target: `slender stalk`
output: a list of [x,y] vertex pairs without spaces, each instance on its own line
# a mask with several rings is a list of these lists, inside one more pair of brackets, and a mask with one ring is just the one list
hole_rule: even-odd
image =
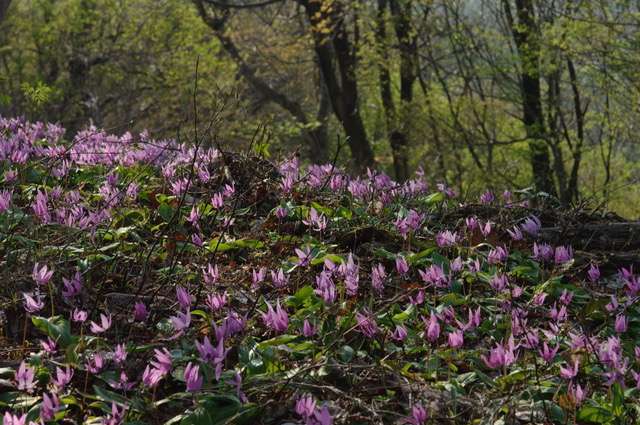
[[25,347],[26,347],[26,340],[28,324],[29,316],[28,312],[25,316],[23,331],[23,337],[22,346]]
[[48,289],[51,306],[51,314],[52,318],[55,314],[54,303],[53,295],[52,286],[49,282],[47,285]]

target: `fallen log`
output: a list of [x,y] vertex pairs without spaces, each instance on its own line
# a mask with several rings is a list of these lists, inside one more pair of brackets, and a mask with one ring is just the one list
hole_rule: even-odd
[[616,222],[612,223],[582,224],[570,224],[561,226],[541,228],[540,237],[543,241],[556,245],[570,245],[575,249],[595,251],[627,252],[640,249],[640,222],[625,222],[619,223]]

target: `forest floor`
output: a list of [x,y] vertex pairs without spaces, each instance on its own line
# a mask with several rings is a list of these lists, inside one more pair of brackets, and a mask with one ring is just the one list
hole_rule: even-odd
[[445,185],[429,185],[420,175],[400,185],[379,172],[352,178],[332,165],[301,167],[295,158],[276,164],[257,157],[167,141],[111,136],[97,129],[80,133],[68,143],[57,127],[0,118],[0,280],[0,408],[6,425],[18,425],[22,419],[46,423],[215,424],[396,424],[638,423],[640,404],[640,314],[637,303],[640,286],[640,223],[586,208],[560,209],[548,198],[526,192],[484,193],[478,201],[463,200]]

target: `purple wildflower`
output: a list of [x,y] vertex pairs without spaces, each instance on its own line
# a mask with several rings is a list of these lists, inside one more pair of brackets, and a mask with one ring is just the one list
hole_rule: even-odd
[[369,338],[373,338],[378,332],[378,327],[375,320],[369,312],[365,310],[363,313],[358,312],[356,313],[357,327],[360,332]]
[[372,266],[371,277],[371,281],[373,289],[378,293],[382,293],[384,289],[384,282],[386,278],[386,272],[384,266],[379,263]]
[[34,266],[32,276],[33,280],[39,285],[43,286],[47,285],[51,278],[53,274],[53,269],[50,270],[46,264],[41,267],[40,268],[38,262]]
[[426,337],[431,343],[436,342],[440,334],[440,327],[438,319],[434,312],[432,311],[429,319],[427,323]]
[[65,299],[70,299],[75,297],[79,295],[82,289],[82,277],[79,271],[77,271],[74,276],[70,279],[62,277],[64,288],[62,292]]
[[598,281],[600,277],[600,271],[597,265],[595,265],[592,263],[587,273],[590,281],[594,283]]
[[58,398],[54,392],[50,396],[45,393],[43,395],[43,399],[40,410],[40,417],[43,422],[47,422],[53,420],[56,412],[60,409],[60,404]]
[[143,302],[137,301],[134,306],[133,315],[134,321],[143,322],[148,318],[149,314],[149,312],[146,305]]
[[30,393],[35,387],[34,379],[35,375],[35,370],[22,361],[18,369],[15,373],[15,380],[17,384],[17,389],[20,390],[25,391]]
[[24,307],[27,312],[31,314],[37,313],[39,311],[45,306],[39,295],[33,297],[26,293],[23,293],[24,301]]
[[203,382],[203,377],[199,373],[199,366],[189,362],[185,368],[184,372],[184,376],[186,384],[186,390],[189,392],[197,392],[201,389]]
[[267,308],[267,312],[261,312],[262,318],[266,326],[277,332],[281,333],[287,330],[289,322],[289,319],[287,313],[281,306],[278,299],[275,310],[270,303],[266,302]]
[[105,332],[110,328],[112,324],[112,320],[111,315],[106,315],[101,313],[100,316],[101,321],[99,325],[95,322],[91,321],[90,324],[90,331],[97,334]]
[[554,259],[555,264],[563,264],[568,262],[572,260],[573,256],[573,252],[570,246],[564,247],[566,246],[559,246],[555,248]]
[[399,275],[404,276],[407,274],[409,270],[409,266],[406,260],[403,256],[397,256],[395,260],[396,269]]
[[528,234],[533,237],[537,237],[541,228],[541,222],[537,217],[532,215],[526,219],[520,226],[521,229]]

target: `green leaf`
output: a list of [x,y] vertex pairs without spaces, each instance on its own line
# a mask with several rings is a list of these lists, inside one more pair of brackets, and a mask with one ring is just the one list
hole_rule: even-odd
[[625,399],[623,390],[619,383],[615,383],[611,388],[613,397],[612,404],[613,416],[619,417],[623,414],[624,410],[624,399]]
[[260,241],[251,239],[243,239],[231,240],[226,242],[222,242],[218,243],[218,238],[215,238],[208,242],[208,249],[212,251],[216,250],[216,246],[218,252],[222,252],[239,249],[251,249],[253,250],[263,248],[264,244]]
[[342,346],[339,353],[340,357],[341,360],[345,363],[349,363],[353,359],[355,351],[352,347],[348,345],[343,345],[345,346]]
[[255,416],[258,412],[255,406],[250,404],[242,405],[238,399],[234,396],[228,395],[207,395],[197,401],[197,408],[184,416],[180,422],[181,425],[212,425],[235,424],[247,424],[254,423]]
[[257,346],[258,350],[263,350],[267,347],[272,346],[276,346],[286,344],[298,338],[298,336],[296,335],[282,334],[284,335],[279,335],[273,338],[260,342]]
[[32,316],[32,322],[35,327],[44,333],[59,344],[63,348],[65,348],[71,344],[77,342],[78,338],[71,335],[70,325],[68,321],[60,316],[55,316],[48,318],[37,316]]
[[598,406],[589,405],[583,407],[577,412],[576,416],[576,420],[578,423],[605,424],[610,422],[613,418],[612,414],[608,410]]
[[166,223],[170,222],[172,217],[174,213],[174,209],[169,205],[165,203],[161,203],[158,207],[158,212],[159,214]]
[[442,192],[436,192],[420,198],[420,201],[426,205],[429,206],[435,205],[445,200],[444,195]]
[[407,308],[405,310],[400,313],[395,314],[392,318],[394,322],[403,322],[409,318],[414,311],[415,310],[415,306],[413,304],[409,304]]
[[313,287],[309,285],[306,285],[301,288],[296,291],[296,292],[290,299],[294,305],[298,306],[303,305],[305,301],[314,295],[314,291]]

